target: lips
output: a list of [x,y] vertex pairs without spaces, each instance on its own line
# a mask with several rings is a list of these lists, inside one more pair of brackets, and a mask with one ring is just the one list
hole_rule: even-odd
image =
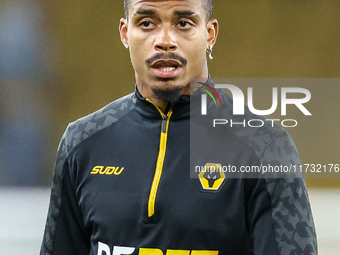
[[180,71],[182,67],[181,63],[177,62],[179,61],[171,60],[156,60],[151,66],[156,75],[162,78],[172,78],[176,76]]

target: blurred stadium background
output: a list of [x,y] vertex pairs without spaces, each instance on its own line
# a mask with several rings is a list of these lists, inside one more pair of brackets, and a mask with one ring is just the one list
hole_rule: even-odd
[[[75,120],[134,90],[134,77],[128,53],[120,42],[118,31],[118,23],[123,14],[123,1],[103,0],[99,2],[86,0],[60,1],[27,0],[0,0],[0,254],[38,254],[47,210],[54,157],[59,140],[68,122]],[[214,59],[210,64],[210,72],[213,77],[254,78],[334,78],[340,76],[340,2],[336,0],[316,0],[312,1],[298,0],[214,0],[214,15],[220,22],[220,36],[213,53]],[[318,159],[328,163],[339,163],[340,123],[338,98],[340,86],[334,86],[326,93],[321,85],[312,89],[324,98],[321,108],[329,110],[317,124],[302,123],[303,129],[290,129],[304,163],[313,163]],[[339,254],[340,246],[340,179],[315,179],[306,179],[319,238],[319,255]],[[259,95],[259,101],[266,101],[269,97]],[[319,105],[313,105],[313,99],[310,103],[314,110],[320,109]]]

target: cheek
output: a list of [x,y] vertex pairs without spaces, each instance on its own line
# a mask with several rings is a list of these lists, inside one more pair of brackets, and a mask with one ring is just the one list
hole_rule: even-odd
[[185,41],[183,47],[184,45],[183,50],[188,60],[188,63],[192,66],[198,67],[203,65],[205,63],[206,59],[207,41],[206,34],[202,33],[197,33],[192,36],[187,40]]
[[143,65],[145,65],[145,60],[147,59],[148,55],[147,49],[149,49],[148,43],[146,39],[144,38],[136,37],[132,37],[129,41],[130,56],[133,67],[137,70],[143,68]]
[[188,51],[188,62],[191,66],[195,66],[196,67],[201,66],[205,63],[206,59],[206,52],[205,45],[195,45],[197,46],[192,45],[190,48],[190,51]]

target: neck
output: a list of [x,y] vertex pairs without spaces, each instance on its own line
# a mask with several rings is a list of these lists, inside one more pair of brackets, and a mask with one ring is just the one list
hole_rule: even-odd
[[174,104],[178,100],[180,96],[185,95],[190,95],[190,83],[186,86],[184,87],[180,86],[168,89],[151,88],[148,86],[140,84],[137,83],[137,88],[139,92],[142,96],[150,101],[156,106],[164,112],[166,108],[169,104]]

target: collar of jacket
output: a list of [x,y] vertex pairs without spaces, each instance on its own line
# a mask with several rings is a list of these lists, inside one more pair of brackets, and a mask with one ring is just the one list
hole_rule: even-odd
[[[171,119],[173,120],[185,118],[190,118],[190,100],[200,100],[200,96],[203,92],[201,90],[197,90],[194,94],[190,95],[186,95],[180,96],[179,100],[175,104],[171,106],[173,113]],[[152,119],[161,119],[162,117],[159,112],[154,105],[146,100],[139,92],[136,85],[135,87],[136,107],[136,111],[141,115],[147,118]],[[211,78],[210,74],[206,83],[209,85],[214,87],[215,85]]]

